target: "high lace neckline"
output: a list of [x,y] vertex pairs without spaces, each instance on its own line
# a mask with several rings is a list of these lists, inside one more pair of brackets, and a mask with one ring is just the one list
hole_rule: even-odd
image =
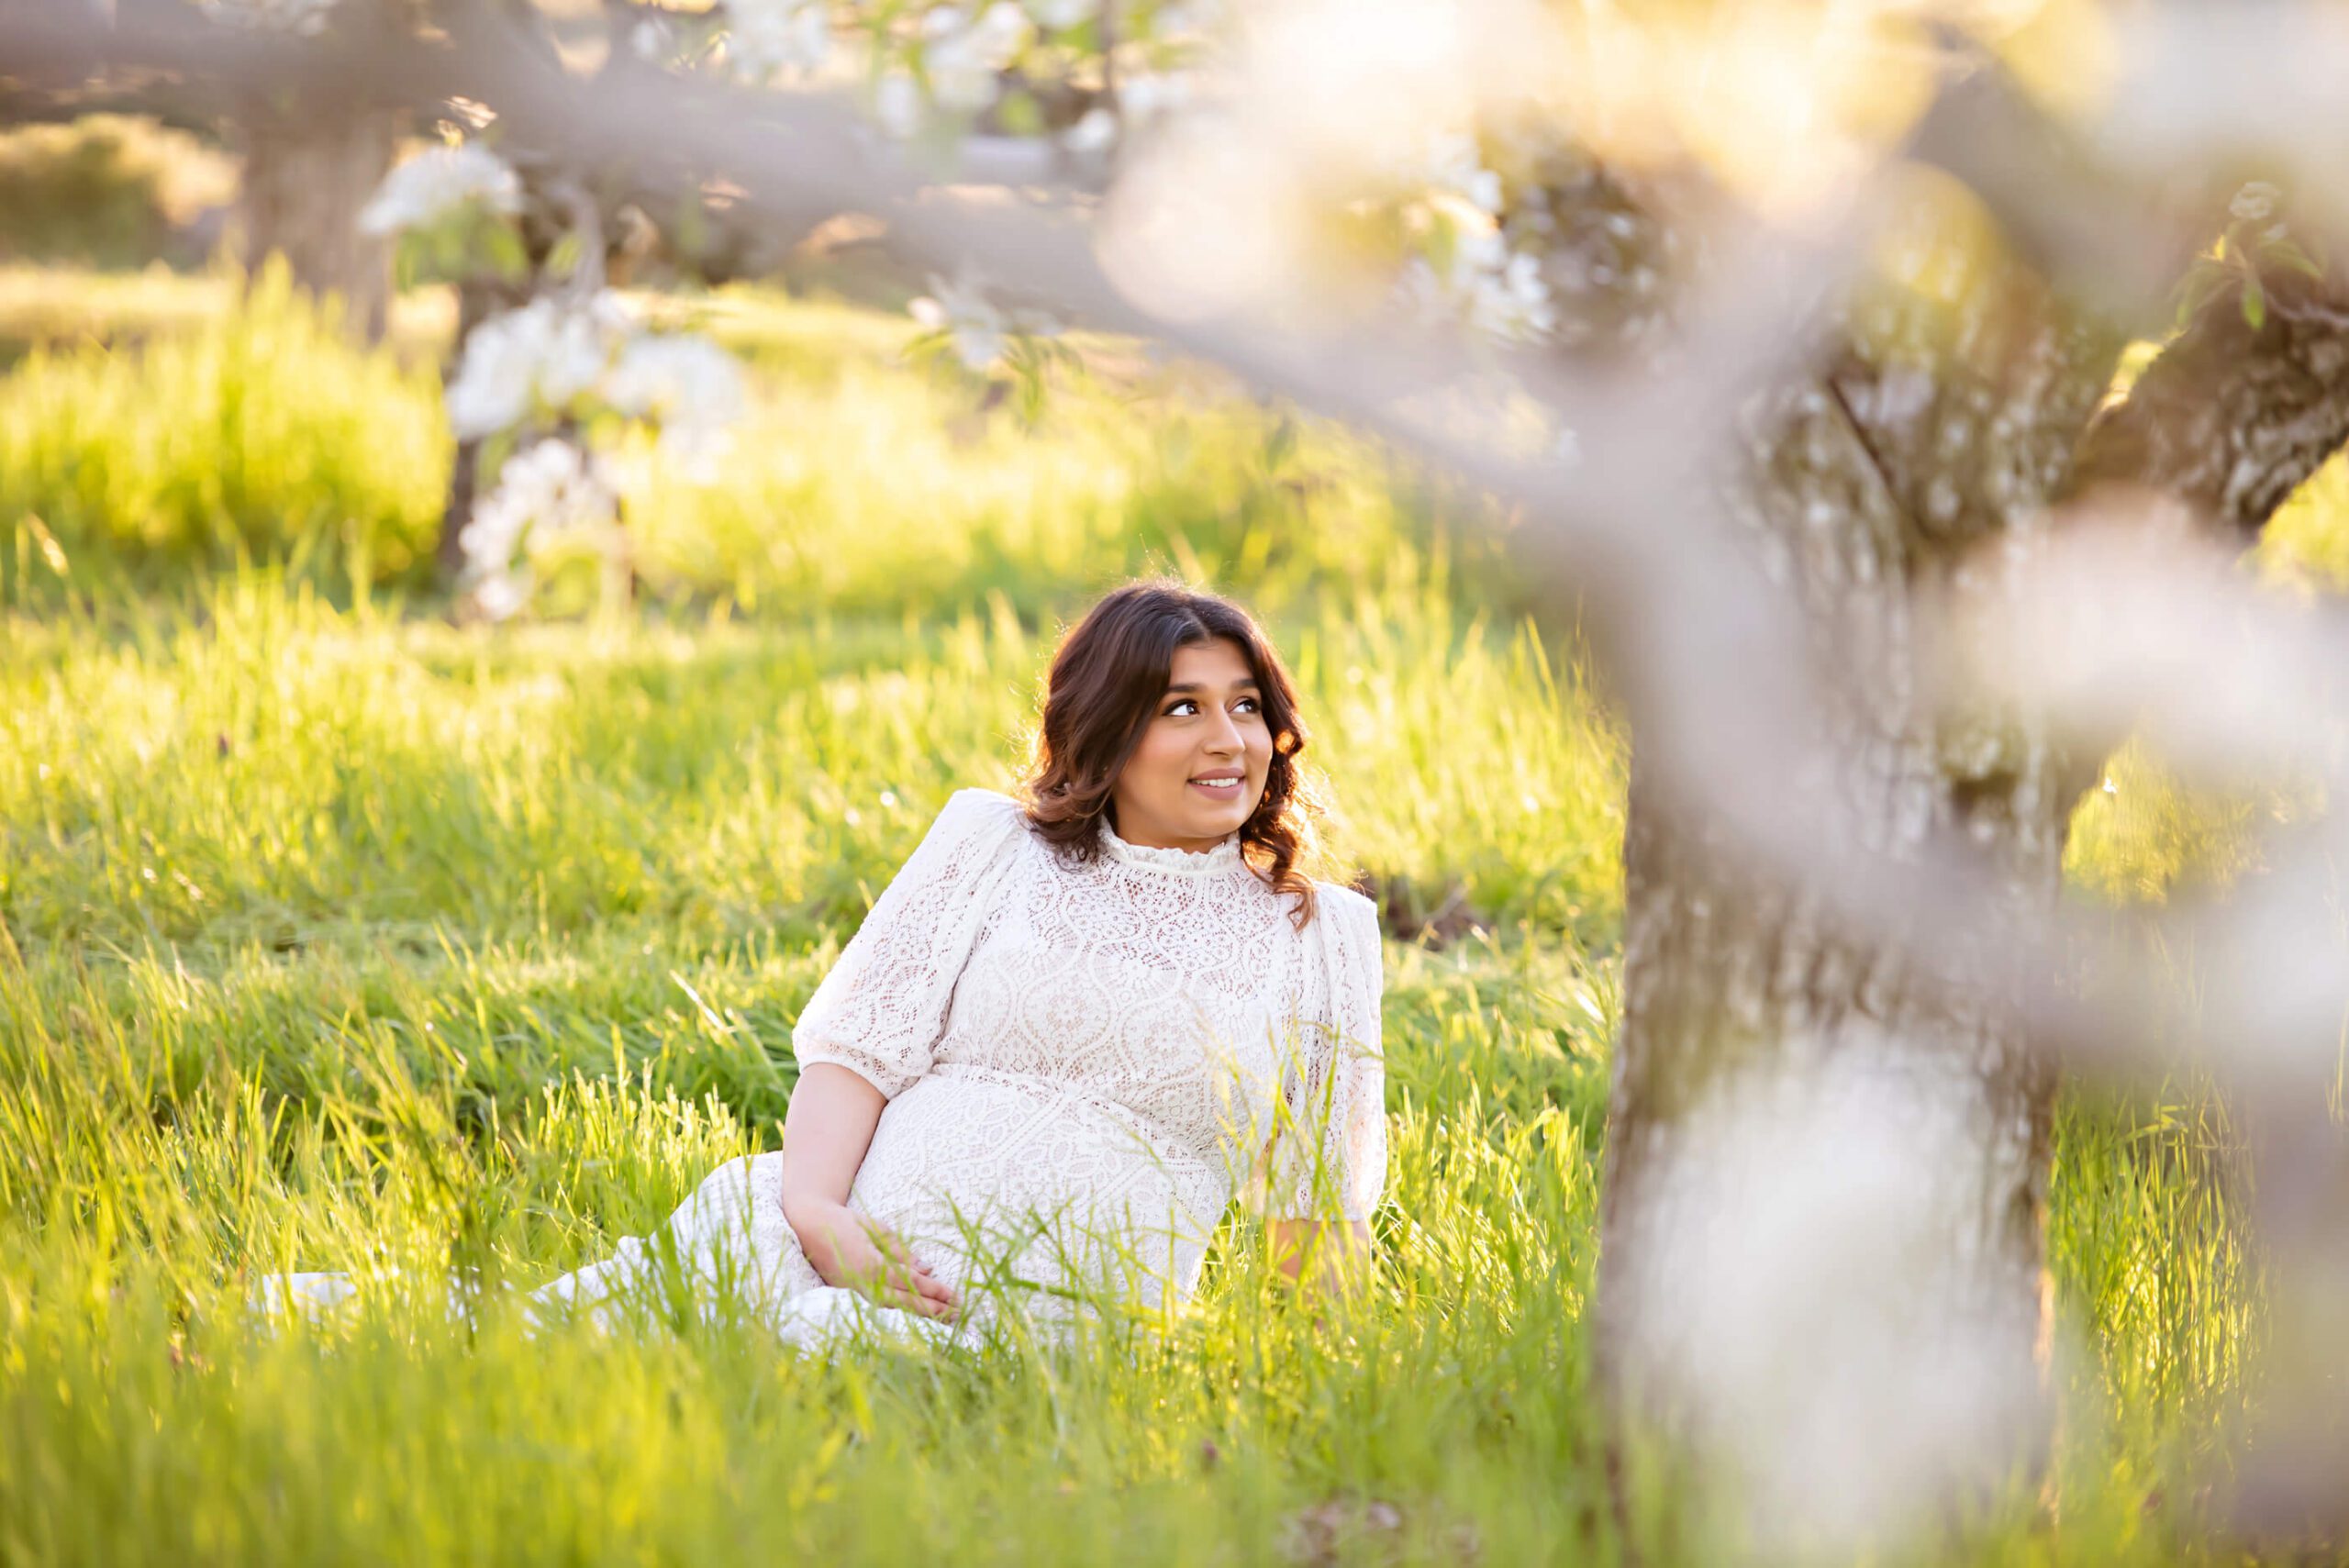
[[1191,851],[1177,847],[1145,846],[1130,843],[1116,833],[1105,813],[1098,820],[1102,847],[1108,855],[1122,862],[1185,874],[1208,874],[1230,871],[1242,864],[1240,836],[1236,829],[1205,851]]

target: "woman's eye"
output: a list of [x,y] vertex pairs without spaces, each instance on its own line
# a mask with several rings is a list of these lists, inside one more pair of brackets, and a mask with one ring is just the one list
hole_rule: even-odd
[[[1165,717],[1182,717],[1186,708],[1196,710],[1197,706],[1196,699],[1179,699],[1165,710]],[[1259,711],[1260,706],[1257,698],[1246,697],[1238,700],[1246,705],[1248,712]]]

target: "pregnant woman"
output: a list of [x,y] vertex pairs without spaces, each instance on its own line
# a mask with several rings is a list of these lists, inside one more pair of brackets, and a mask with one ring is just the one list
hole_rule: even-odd
[[954,793],[816,991],[793,1030],[801,1073],[787,1110],[782,1151],[733,1161],[708,1176],[658,1235],[536,1291],[535,1311],[585,1310],[605,1320],[634,1295],[735,1291],[785,1340],[807,1343],[850,1329],[974,1340],[1019,1321],[1049,1328],[1097,1301],[1173,1306],[1195,1287],[1211,1231],[1235,1192],[1265,1219],[1280,1267],[1319,1288],[1347,1290],[1363,1279],[1386,1161],[1380,1031],[1381,951],[1374,906],[1355,891],[1302,874],[1297,756],[1307,738],[1288,677],[1252,618],[1231,603],[1165,582],[1115,590],[1067,638],[1053,661],[1026,803],[981,788]]

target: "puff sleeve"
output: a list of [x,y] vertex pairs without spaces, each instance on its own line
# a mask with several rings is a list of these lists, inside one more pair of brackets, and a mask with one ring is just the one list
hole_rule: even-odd
[[1269,1158],[1264,1213],[1267,1218],[1368,1219],[1384,1191],[1387,1152],[1381,1013],[1383,951],[1375,904],[1352,889],[1325,883],[1319,885],[1319,911],[1312,925],[1325,928],[1313,950],[1318,962],[1310,1022],[1285,1066]]
[[915,851],[885,888],[796,1021],[791,1040],[798,1064],[829,1062],[859,1073],[892,1100],[927,1073],[946,1025],[953,992],[1025,822],[1018,803],[997,792],[971,787],[952,795]]

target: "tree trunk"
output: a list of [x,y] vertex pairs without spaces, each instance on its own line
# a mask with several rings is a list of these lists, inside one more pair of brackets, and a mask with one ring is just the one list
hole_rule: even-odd
[[246,267],[254,271],[272,254],[284,255],[295,282],[316,295],[340,297],[348,328],[372,341],[379,340],[385,328],[390,291],[390,245],[384,239],[361,233],[357,217],[393,162],[395,120],[389,110],[303,117],[259,106],[246,121],[246,156],[238,209]]
[[[1761,1522],[1863,1534],[1947,1497],[1954,1481],[1993,1485],[2043,1440],[2050,1300],[2043,1242],[2054,1081],[2023,1044],[1986,962],[1979,988],[1915,984],[1903,969],[1904,933],[1838,928],[1822,893],[1746,864],[1690,791],[1642,764],[1636,742],[1627,830],[1623,1020],[1611,1089],[1595,1328],[1602,1385],[1620,1418],[1662,1418],[1740,1469]],[[2246,541],[2349,431],[2348,334],[2316,286],[2277,285],[2266,326],[2249,327],[2233,297],[2213,301],[2143,376],[2132,399],[2090,424],[2118,360],[2121,336],[2073,310],[2013,259],[1975,255],[1963,290],[1864,288],[1838,362],[1754,414],[1752,465],[1732,484],[1732,505],[1816,634],[1817,676],[1838,698],[1816,776],[1741,778],[1742,794],[1836,791],[1838,832],[1895,861],[1958,844],[2019,913],[2055,898],[2071,808],[2121,735],[2065,748],[2021,715],[1935,709],[1920,689],[1921,597],[1998,591],[2003,562],[2028,555],[2079,487],[2128,482],[2178,495],[2213,528]],[[1965,975],[1966,953],[1943,946],[1939,967]]]

